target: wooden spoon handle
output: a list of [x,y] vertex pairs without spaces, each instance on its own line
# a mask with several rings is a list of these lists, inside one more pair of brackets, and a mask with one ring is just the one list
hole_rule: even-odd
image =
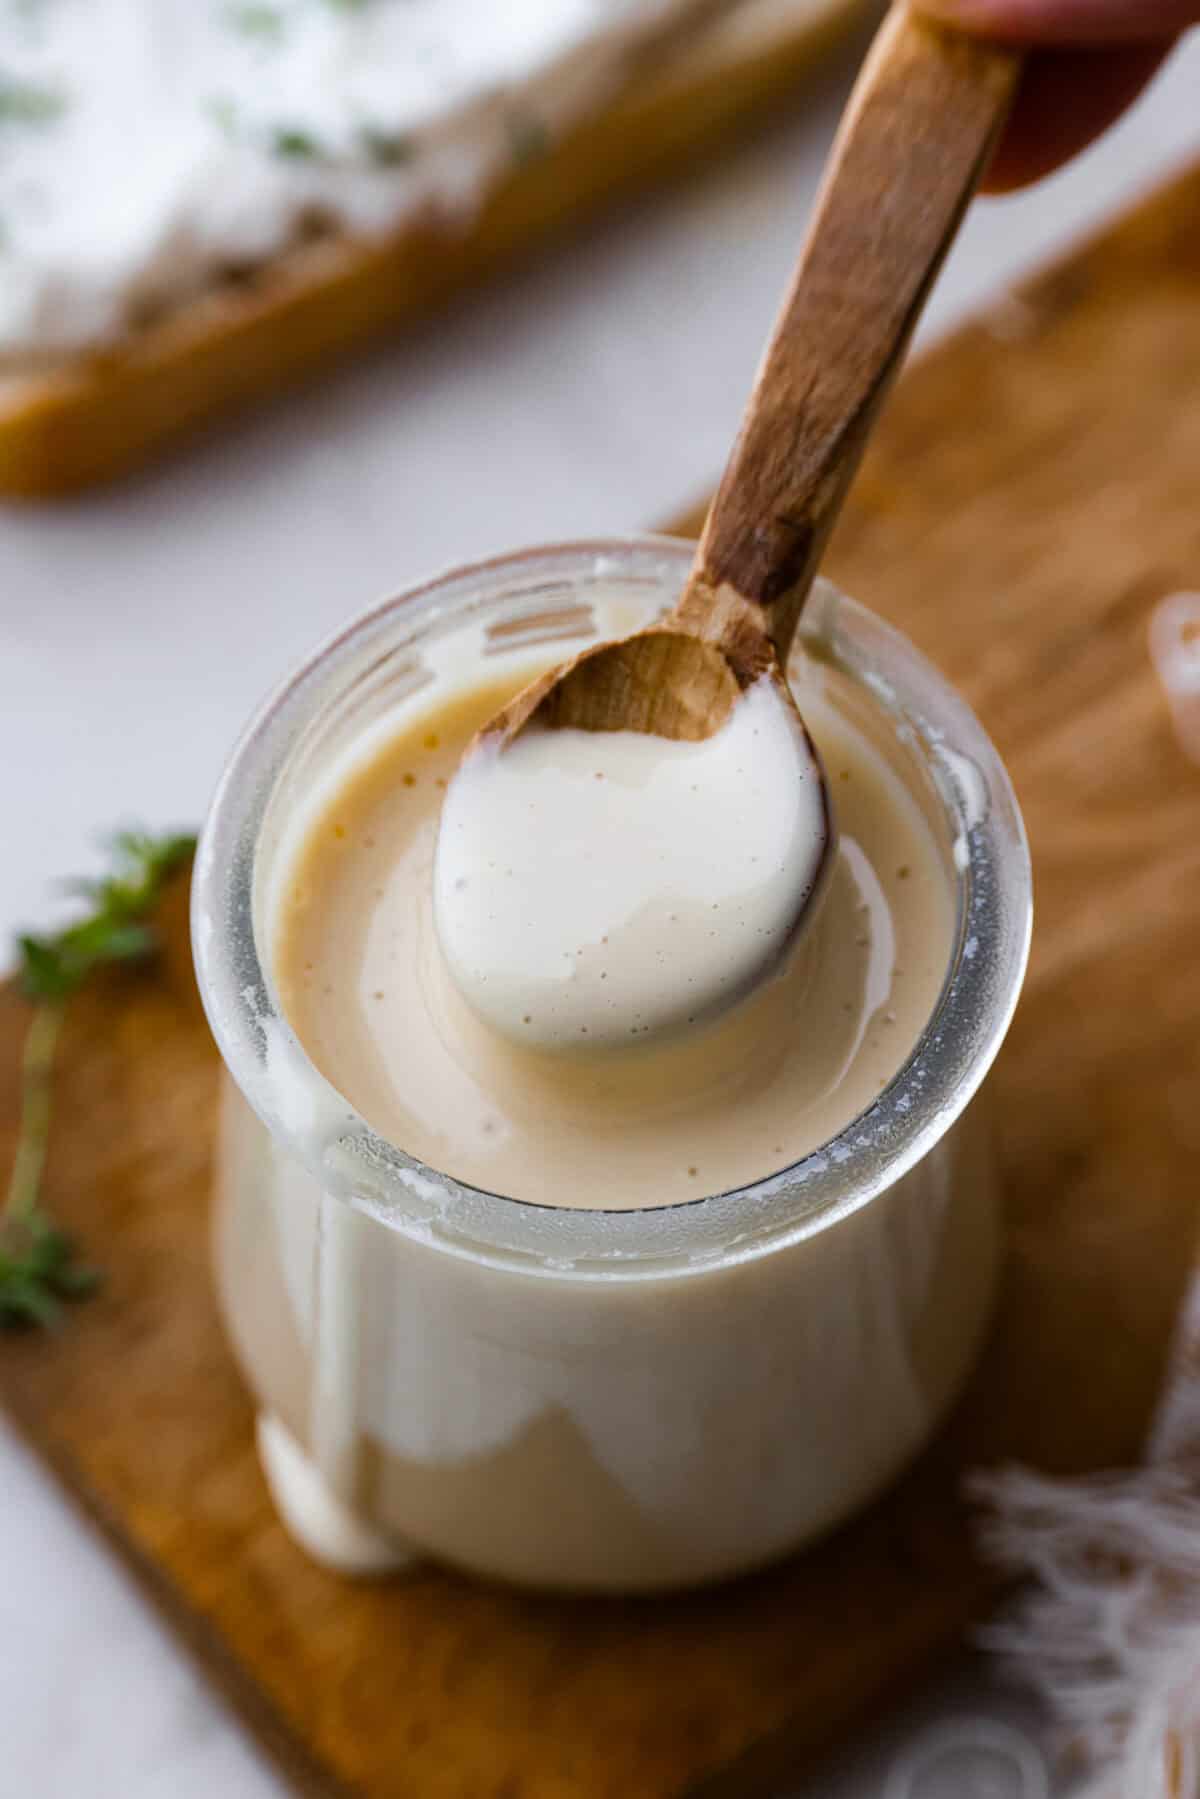
[[932,283],[983,171],[1012,99],[1021,62],[1016,52],[941,29],[898,4],[886,18],[870,50],[835,141],[806,242],[698,548],[697,558],[676,618],[691,631],[727,643],[736,666],[738,641],[769,635],[782,664],[830,530]]

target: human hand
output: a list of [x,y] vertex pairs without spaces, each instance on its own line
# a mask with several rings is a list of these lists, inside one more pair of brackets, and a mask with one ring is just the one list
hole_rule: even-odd
[[967,31],[1031,47],[1029,59],[1008,128],[983,186],[990,191],[1005,191],[1037,180],[1083,149],[1128,107],[1148,83],[1180,34],[1200,20],[1200,0],[915,0],[922,11]]

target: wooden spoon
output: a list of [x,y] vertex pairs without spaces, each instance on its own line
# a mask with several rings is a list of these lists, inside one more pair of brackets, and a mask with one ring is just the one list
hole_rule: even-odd
[[485,726],[479,737],[505,744],[529,724],[600,731],[633,730],[681,740],[705,739],[722,725],[741,691],[765,674],[787,689],[783,675],[798,620],[833,524],[918,317],[1007,115],[1020,68],[1016,52],[968,38],[926,21],[901,3],[886,18],[870,50],[837,135],[799,264],[762,365],[682,596],[662,622],[624,640],[598,646],[533,682]]
[[[826,779],[787,685],[785,669],[802,606],[878,409],[1007,112],[1019,70],[1016,55],[948,33],[899,7],[888,16],[867,59],[838,135],[808,237],[681,597],[662,622],[624,640],[592,648],[531,684],[479,732],[446,796],[435,866],[435,916],[443,956],[462,995],[490,1027],[540,1048],[629,1046],[705,1020],[741,999],[777,968],[828,888],[836,836]],[[698,744],[725,725],[744,691],[767,681],[787,729],[771,740],[794,753],[794,767],[759,768],[745,784],[745,815],[698,816],[683,792],[652,843],[646,832],[631,846],[607,797],[595,801],[597,836],[580,839],[570,816],[538,812],[532,787],[515,801],[502,766],[529,727],[641,733]],[[677,874],[714,832],[715,851],[703,882],[708,905],[698,925],[693,891]],[[747,848],[767,808],[783,860],[777,870]],[[714,913],[735,896],[723,952],[713,955]],[[608,931],[598,931],[591,898],[598,893],[614,906]]]

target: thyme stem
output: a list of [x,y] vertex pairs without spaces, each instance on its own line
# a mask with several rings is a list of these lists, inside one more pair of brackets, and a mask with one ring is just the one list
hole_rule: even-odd
[[16,1151],[0,1222],[10,1227],[28,1227],[37,1213],[40,1187],[47,1154],[53,1094],[52,1081],[54,1059],[64,1012],[63,1001],[39,1001],[25,1033],[21,1066],[21,1104]]

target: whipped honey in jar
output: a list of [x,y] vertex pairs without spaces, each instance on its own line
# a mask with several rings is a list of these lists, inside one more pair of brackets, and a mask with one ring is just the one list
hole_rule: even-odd
[[[598,908],[594,935],[564,977],[550,974],[570,953],[546,942],[537,976],[519,989],[541,995],[504,1030],[465,1001],[443,955],[435,922],[434,867],[444,796],[474,735],[513,695],[512,683],[489,681],[430,696],[388,741],[330,795],[304,835],[275,920],[274,963],[283,1007],[314,1063],[380,1134],[460,1181],[521,1200],[604,1209],[656,1206],[732,1189],[801,1160],[866,1108],[906,1059],[933,1010],[949,959],[955,920],[952,888],[930,824],[876,742],[816,689],[805,697],[805,716],[832,780],[839,831],[828,888],[811,926],[775,972],[714,1018],[681,1017],[675,1030],[643,1039],[640,1012],[631,1010],[622,1037],[602,1037],[616,946],[600,928],[610,912],[638,914],[623,893]],[[559,825],[581,810],[597,777],[628,819],[636,856],[655,842],[657,794],[641,782],[642,767],[682,766],[708,803],[706,744],[613,744],[614,734],[552,731],[539,734],[538,756],[555,764],[562,790],[551,795]],[[692,935],[718,972],[741,922],[734,898],[714,899],[734,852],[722,831],[704,831],[701,808],[684,829],[696,865],[677,897],[680,936]],[[503,904],[521,848],[516,802],[478,849],[486,906]],[[589,862],[586,824],[567,861],[586,897],[600,877]],[[642,951],[636,958],[637,988],[652,986],[657,964]],[[550,897],[577,923],[578,893],[556,890]],[[518,770],[511,785],[522,796],[538,779]],[[766,829],[760,845],[764,861],[775,845]],[[735,708],[753,718],[752,699]]]
[[[974,721],[904,643],[826,590],[789,673],[824,768],[838,831],[814,919],[746,997],[646,1036],[580,1032],[596,1015],[605,946],[592,943],[589,980],[558,1008],[562,1032],[497,1028],[446,966],[435,918],[435,858],[445,794],[475,733],[526,681],[576,647],[561,624],[537,643],[535,598],[554,562],[561,592],[542,614],[614,636],[668,607],[688,565],[686,548],[642,543],[595,555],[547,551],[435,583],[430,633],[400,604],[368,621],[342,688],[319,657],[298,685],[328,677],[259,808],[252,928],[265,979],[257,1066],[239,1068],[222,1021],[212,939],[198,953],[211,1015],[238,1082],[226,1104],[217,1223],[217,1269],[229,1330],[262,1409],[265,1463],[284,1516],[314,1554],[360,1572],[421,1552],[523,1584],[613,1590],[681,1586],[757,1566],[829,1527],[879,1489],[924,1440],[963,1382],[978,1347],[993,1291],[998,1238],[989,1166],[974,1112],[954,1123],[1007,1024],[1023,964],[1029,894],[1023,840],[1003,773]],[[1008,835],[996,969],[969,888],[983,805]],[[711,832],[690,890],[710,909],[713,957],[722,946],[722,834]],[[921,736],[898,710],[906,679],[940,703],[963,748]],[[390,637],[392,662],[414,672],[406,691],[352,701]],[[554,768],[555,802],[571,812],[570,782],[596,778],[584,752]],[[219,875],[219,818],[200,856],[197,920]],[[972,1027],[978,1038],[947,1072],[939,1032]],[[901,682],[852,666],[881,649]],[[642,775],[618,759],[635,819]],[[970,1016],[954,1026],[957,978]]]

